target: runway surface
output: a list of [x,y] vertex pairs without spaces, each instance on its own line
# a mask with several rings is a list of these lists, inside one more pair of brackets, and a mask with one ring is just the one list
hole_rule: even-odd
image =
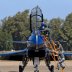
[[[18,67],[20,63],[20,61],[0,61],[0,72],[19,72],[18,69]],[[65,61],[65,65],[66,67],[64,71],[65,72],[72,72],[72,61]],[[42,72],[50,72],[47,68],[44,61],[41,61],[39,67],[39,71]],[[32,61],[28,62],[28,63],[26,67],[24,72],[34,72],[33,65]],[[61,70],[57,70],[55,67],[55,72],[61,72]],[[55,65],[56,68],[56,63],[54,62],[51,63]]]

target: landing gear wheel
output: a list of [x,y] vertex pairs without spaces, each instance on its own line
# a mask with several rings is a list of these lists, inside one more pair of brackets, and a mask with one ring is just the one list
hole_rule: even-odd
[[19,65],[19,72],[23,72],[23,66]]
[[54,67],[55,66],[51,65],[51,72],[54,72]]
[[37,71],[33,71],[35,72],[39,72],[39,70]]

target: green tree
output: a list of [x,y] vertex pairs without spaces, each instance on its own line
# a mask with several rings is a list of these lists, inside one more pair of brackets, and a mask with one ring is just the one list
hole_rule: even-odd
[[13,48],[12,44],[11,40],[12,42],[12,38],[11,35],[6,32],[3,32],[1,29],[0,31],[0,50],[11,50]]
[[28,36],[30,32],[29,29],[29,10],[26,10],[22,12],[18,12],[15,16],[11,17],[9,15],[9,17],[2,20],[3,25],[2,28],[3,26],[3,31],[5,31],[12,34],[12,33],[16,31],[20,31],[21,35],[24,36],[24,34]]
[[[19,35],[15,36],[18,38],[14,39],[13,37],[13,40],[18,40],[16,41],[20,40],[18,41],[22,40],[26,40],[25,36],[28,36],[30,34],[29,27],[29,10],[26,10],[22,12],[19,12],[15,15],[12,17],[10,17],[10,16],[3,19],[2,22],[2,31],[8,33],[6,34],[10,34],[14,37],[12,34],[18,32],[19,32]],[[20,47],[21,47],[21,46],[20,45]],[[22,46],[22,48],[23,48],[23,47]],[[19,49],[20,49],[20,48],[19,47]]]
[[57,40],[61,39],[62,32],[61,29],[61,25],[63,22],[63,20],[59,18],[52,18],[54,19],[50,20],[49,25],[51,33],[51,35],[52,39]]
[[67,42],[67,50],[72,50],[71,46],[72,48],[72,13],[70,13],[66,18],[65,20],[63,30],[62,28],[64,36],[63,37]]

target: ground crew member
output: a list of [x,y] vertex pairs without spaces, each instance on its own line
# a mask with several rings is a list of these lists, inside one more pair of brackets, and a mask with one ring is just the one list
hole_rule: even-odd
[[59,70],[61,66],[64,70],[65,66],[64,64],[65,58],[63,52],[64,52],[63,49],[62,45],[58,42],[57,46],[58,44],[58,50],[57,48],[58,52],[58,66],[57,64],[58,70]]

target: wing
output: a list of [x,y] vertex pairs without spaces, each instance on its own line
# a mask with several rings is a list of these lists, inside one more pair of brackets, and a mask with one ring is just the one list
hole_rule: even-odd
[[[27,53],[28,49],[26,47],[24,50],[20,50],[11,52],[0,52],[0,56],[5,56],[18,55],[23,55]],[[11,41],[14,43],[24,43],[22,44],[29,42],[27,41]],[[8,40],[7,42],[9,42]]]
[[28,49],[26,48],[27,49],[17,51],[11,52],[9,52],[5,53],[7,52],[0,53],[1,58],[3,56],[17,55],[23,55],[27,53]]
[[11,41],[14,43],[24,43],[22,44],[29,42],[27,41]]
[[64,56],[72,56],[72,53],[70,52],[64,52]]

